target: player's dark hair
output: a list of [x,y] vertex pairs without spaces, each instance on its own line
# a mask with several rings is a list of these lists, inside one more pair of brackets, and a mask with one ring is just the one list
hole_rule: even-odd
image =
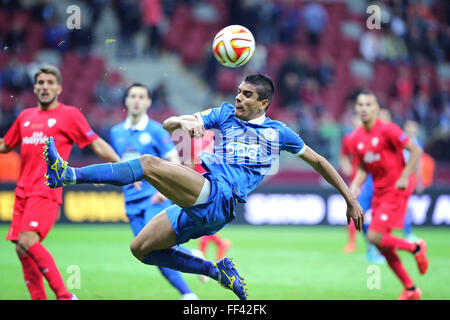
[[256,74],[254,75],[248,75],[244,80],[244,82],[254,85],[258,94],[258,100],[260,101],[265,99],[269,99],[269,103],[266,109],[268,108],[273,98],[275,87],[273,80],[269,77],[265,75],[261,74]]
[[145,85],[141,83],[136,82],[132,84],[126,89],[124,96],[124,98],[125,100],[128,95],[130,90],[134,87],[141,87],[146,89],[147,93],[149,98],[151,98],[151,93],[149,88]]
[[57,81],[58,84],[62,84],[61,83],[62,78],[60,70],[55,66],[51,65],[44,65],[46,66],[41,66],[34,76],[34,83],[36,84],[37,79],[38,77],[41,73],[50,74],[54,75],[56,77]]
[[368,89],[364,89],[360,90],[357,94],[355,98],[355,102],[356,100],[357,99],[359,95],[369,95],[373,96],[376,102],[378,103],[377,97],[376,96],[374,92]]

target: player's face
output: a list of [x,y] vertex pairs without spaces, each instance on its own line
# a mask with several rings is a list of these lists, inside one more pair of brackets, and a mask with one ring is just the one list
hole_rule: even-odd
[[142,115],[146,113],[151,104],[151,100],[148,94],[147,89],[143,87],[135,86],[130,89],[126,98],[125,103],[129,114],[134,116],[138,116]]
[[357,98],[355,105],[355,110],[358,115],[363,123],[368,123],[373,121],[377,118],[379,110],[379,106],[374,96],[370,94],[360,94]]
[[256,90],[256,86],[245,82],[242,82],[238,88],[238,92],[235,98],[235,116],[242,120],[247,121],[257,118],[263,114],[269,102],[268,99],[258,100],[258,94]]
[[57,100],[57,96],[61,93],[62,89],[60,84],[59,84],[55,75],[46,73],[40,73],[38,76],[34,85],[34,92],[36,95],[41,106],[48,106]]

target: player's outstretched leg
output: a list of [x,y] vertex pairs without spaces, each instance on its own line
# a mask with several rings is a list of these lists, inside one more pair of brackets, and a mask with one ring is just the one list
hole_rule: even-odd
[[169,199],[175,204],[183,208],[193,206],[198,198],[205,184],[206,179],[200,174],[188,167],[148,155],[144,155],[137,159],[115,163],[106,163],[88,166],[80,168],[72,168],[59,156],[52,137],[46,141],[44,148],[45,161],[47,162],[47,185],[51,188],[58,188],[69,184],[92,183],[104,183],[119,186],[123,186],[144,179],[154,186],[158,191]]

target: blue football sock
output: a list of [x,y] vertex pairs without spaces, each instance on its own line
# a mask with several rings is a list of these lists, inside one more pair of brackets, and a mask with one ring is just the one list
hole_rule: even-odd
[[212,262],[200,258],[176,248],[172,246],[172,248],[150,252],[144,259],[143,263],[151,265],[156,265],[160,267],[165,267],[187,273],[200,274],[208,276],[216,280],[219,278],[219,271]]
[[411,234],[412,234],[412,219],[410,210],[407,210],[406,213],[404,224],[404,235],[407,236]]
[[143,169],[139,159],[135,159],[116,163],[107,163],[88,166],[80,168],[75,168],[76,183],[104,183],[119,186],[123,186],[143,179]]
[[190,293],[192,292],[191,290],[183,278],[180,272],[178,271],[163,267],[159,267],[160,270],[163,275],[171,284],[174,287],[182,294]]
[[365,236],[367,233],[368,229],[370,225],[368,224],[363,224],[362,226],[362,230]]

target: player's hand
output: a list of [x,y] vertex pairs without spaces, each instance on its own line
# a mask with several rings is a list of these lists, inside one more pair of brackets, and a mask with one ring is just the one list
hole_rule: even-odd
[[402,177],[402,176],[397,180],[395,185],[396,189],[402,190],[406,190],[408,188],[409,180],[407,177]]
[[362,231],[362,226],[364,223],[364,213],[361,207],[357,201],[353,201],[352,203],[348,203],[347,206],[347,225],[349,225],[351,220],[353,219],[356,230],[361,231]]
[[165,196],[158,192],[152,196],[150,200],[151,204],[158,204],[164,202],[164,201],[169,200]]
[[142,181],[137,181],[133,183],[135,189],[140,190],[142,189],[141,184],[142,186]]
[[181,125],[181,129],[188,133],[189,133],[190,136],[194,138],[199,138],[205,135],[206,131],[202,123],[187,121],[182,121]]

